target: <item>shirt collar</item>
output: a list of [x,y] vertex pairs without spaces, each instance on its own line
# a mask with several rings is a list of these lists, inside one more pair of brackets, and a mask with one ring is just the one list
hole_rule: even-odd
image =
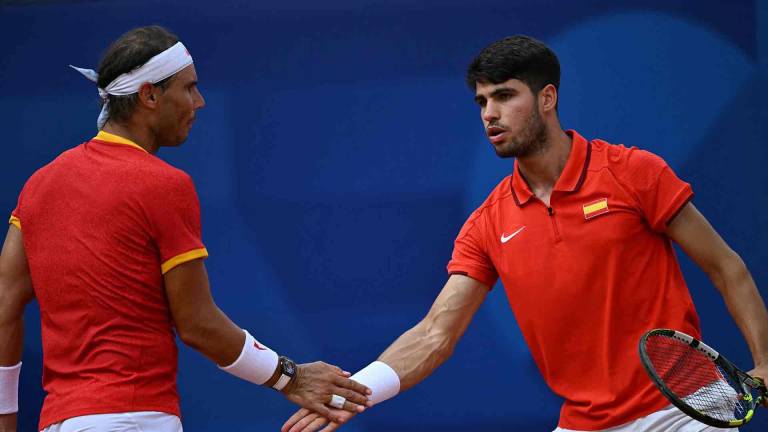
[[97,140],[104,142],[126,145],[137,148],[148,154],[147,150],[140,146],[134,142],[126,138],[100,130],[97,135],[92,139]]
[[[553,191],[573,192],[578,190],[584,182],[589,164],[591,152],[591,144],[574,130],[569,130],[565,133],[571,137],[572,144],[570,153],[567,161],[562,173],[553,188]],[[515,160],[511,186],[512,194],[516,204],[519,206],[525,204],[534,196],[525,178],[521,175],[517,160]]]

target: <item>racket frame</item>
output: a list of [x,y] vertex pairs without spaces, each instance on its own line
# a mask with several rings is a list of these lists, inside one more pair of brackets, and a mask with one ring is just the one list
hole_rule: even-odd
[[[652,381],[667,399],[675,406],[689,416],[701,422],[714,427],[727,428],[734,428],[744,425],[752,419],[756,407],[760,405],[767,395],[765,384],[760,379],[752,377],[740,369],[715,350],[696,338],[681,332],[669,329],[654,329],[644,334],[641,338],[639,344],[639,352],[642,364]],[[735,382],[739,384],[744,401],[748,403],[749,407],[743,419],[724,421],[707,416],[684,402],[670,389],[658,375],[646,351],[646,343],[649,337],[660,335],[675,339],[690,346],[706,355],[712,362],[718,366]],[[755,388],[761,393],[758,397],[754,399],[751,392]]]

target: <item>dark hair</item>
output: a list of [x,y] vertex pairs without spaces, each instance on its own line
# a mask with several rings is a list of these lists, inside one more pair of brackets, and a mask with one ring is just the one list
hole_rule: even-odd
[[479,53],[470,64],[467,71],[466,82],[469,87],[474,90],[478,82],[483,83],[499,84],[512,79],[517,79],[525,83],[535,95],[548,84],[552,84],[559,90],[560,76],[560,65],[557,57],[554,52],[543,43],[533,38],[522,35],[508,37],[490,44]]
[[[178,37],[162,27],[154,25],[134,29],[125,33],[109,47],[102,58],[98,68],[99,79],[97,83],[100,88],[104,88],[120,75],[131,71],[143,65],[153,57],[169,48],[178,42]],[[138,94],[123,96],[108,95],[108,116],[110,120],[125,121],[133,114],[138,98]],[[166,87],[173,76],[154,84],[162,88]]]

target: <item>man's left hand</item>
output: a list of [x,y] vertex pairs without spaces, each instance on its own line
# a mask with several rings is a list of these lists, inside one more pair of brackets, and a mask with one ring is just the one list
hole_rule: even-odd
[[281,429],[281,432],[333,432],[357,414],[343,410],[331,409],[335,417],[342,421],[338,422],[331,422],[324,417],[316,413],[305,408],[302,408],[292,415],[284,424]]

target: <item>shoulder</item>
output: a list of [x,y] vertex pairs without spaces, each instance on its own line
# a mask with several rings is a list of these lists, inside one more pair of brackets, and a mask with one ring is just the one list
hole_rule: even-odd
[[592,143],[593,162],[590,167],[594,170],[607,169],[617,178],[626,183],[640,186],[650,184],[663,171],[669,167],[666,161],[659,156],[651,152],[634,146],[628,147],[622,144],[612,144],[596,138]]
[[153,156],[153,159],[150,168],[156,176],[172,185],[183,185],[192,186],[193,182],[192,178],[188,173],[181,169],[173,166],[159,158]]
[[492,190],[484,201],[470,216],[467,220],[468,223],[476,220],[481,217],[487,217],[502,203],[506,202],[506,200],[513,200],[511,185],[512,179],[512,175],[508,175],[498,183],[496,187]]
[[146,171],[143,176],[144,182],[143,187],[149,199],[156,200],[170,204],[169,201],[194,199],[196,200],[197,196],[193,180],[191,176],[183,170],[173,166],[158,158],[152,156],[153,161],[145,166]]
[[80,151],[81,146],[77,146],[64,151],[55,158],[46,164],[34,171],[32,175],[27,180],[24,187],[25,190],[32,187],[50,177],[51,173],[61,166],[67,167],[65,166],[71,159],[76,158]]

